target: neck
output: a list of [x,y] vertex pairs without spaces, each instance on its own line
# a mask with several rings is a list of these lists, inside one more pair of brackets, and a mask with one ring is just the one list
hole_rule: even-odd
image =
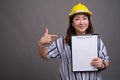
[[76,35],[83,35],[87,33],[84,32],[76,32]]

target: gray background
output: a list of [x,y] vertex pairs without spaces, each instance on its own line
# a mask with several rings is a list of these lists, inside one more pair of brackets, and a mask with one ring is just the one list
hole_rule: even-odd
[[119,80],[120,78],[119,73],[120,75],[120,57],[119,59],[120,53],[120,49],[119,51],[120,45],[120,38],[119,34],[120,30],[119,22],[120,16],[120,10],[119,8],[120,0],[67,0],[0,0],[0,80],[57,80],[59,79],[59,75],[58,71],[59,67],[59,63],[58,59],[49,60],[49,61],[40,58],[39,55],[37,46],[37,42],[44,32],[45,27],[48,27],[49,31],[49,33],[56,34],[60,36],[62,36],[66,34],[66,30],[68,26],[68,19],[67,19],[69,11],[73,5],[74,5],[79,2],[86,4],[93,13],[93,16],[91,17],[94,28],[96,33],[99,33],[105,44],[108,50],[110,58],[110,65],[109,69],[108,69],[102,73],[103,75],[103,79],[106,80]]

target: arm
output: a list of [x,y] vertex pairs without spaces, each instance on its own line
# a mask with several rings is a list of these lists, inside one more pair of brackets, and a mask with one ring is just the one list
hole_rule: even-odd
[[99,45],[98,43],[99,49],[98,47],[99,53],[99,58],[97,58],[93,59],[91,64],[96,67],[103,70],[109,67],[109,58],[107,50],[102,40],[99,38]]
[[45,58],[47,58],[47,53],[48,51],[45,45],[41,44],[42,43],[38,41],[38,45],[40,57]]
[[48,51],[46,47],[47,44],[49,44],[54,41],[57,36],[57,35],[48,34],[48,30],[47,27],[43,36],[42,36],[38,42],[39,53],[42,58],[47,58],[47,55]]
[[109,66],[109,62],[105,61],[104,61],[100,58],[94,58],[92,61],[91,65],[92,65],[100,69],[105,69]]

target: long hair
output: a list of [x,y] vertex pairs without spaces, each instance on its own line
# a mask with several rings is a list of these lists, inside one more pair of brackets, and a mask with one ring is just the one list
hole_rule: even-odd
[[[76,17],[74,16],[78,14],[76,14],[72,16],[71,15],[69,22],[69,26],[67,30],[67,33],[65,34],[67,34],[65,38],[66,45],[67,44],[71,46],[71,36],[77,35],[76,34],[76,32],[73,26],[72,27],[73,18]],[[89,25],[86,31],[86,34],[93,34],[94,32],[94,31],[90,18],[91,17],[87,14],[85,13],[83,14],[87,16],[89,21]]]

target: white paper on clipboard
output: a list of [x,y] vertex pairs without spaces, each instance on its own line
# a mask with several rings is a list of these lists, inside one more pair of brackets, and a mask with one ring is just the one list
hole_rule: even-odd
[[92,59],[98,57],[98,45],[97,47],[98,43],[98,35],[85,35],[81,36],[72,36],[72,70],[75,71],[96,71],[99,69],[91,65],[91,63]]

